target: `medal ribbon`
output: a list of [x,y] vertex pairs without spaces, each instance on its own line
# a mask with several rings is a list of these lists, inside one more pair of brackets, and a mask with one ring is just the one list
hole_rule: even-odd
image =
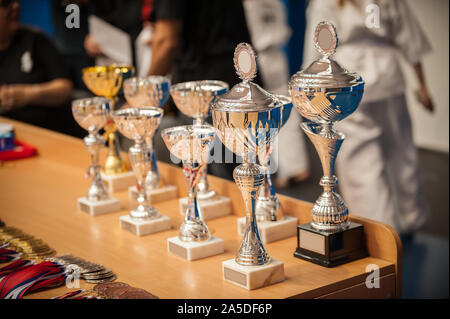
[[29,260],[17,260],[4,267],[0,268],[0,283],[6,275],[11,273],[28,267],[34,264],[33,263],[33,262]]
[[15,271],[8,274],[0,279],[0,298],[7,299],[21,299],[26,294],[38,289],[52,287],[61,284],[65,279],[65,268],[58,264],[51,262],[45,261],[38,264],[21,267],[16,264]]
[[0,263],[11,262],[9,261],[14,261],[20,258],[21,254],[22,253],[17,253],[16,251],[5,248],[7,245],[3,245],[1,246],[0,247]]

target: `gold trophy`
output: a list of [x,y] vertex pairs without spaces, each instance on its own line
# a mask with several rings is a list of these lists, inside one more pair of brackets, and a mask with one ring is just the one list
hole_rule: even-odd
[[[107,66],[93,66],[82,69],[82,74],[84,83],[93,94],[107,98],[111,101],[111,107],[113,111],[117,94],[122,86],[123,81],[127,78],[132,77],[135,71],[133,66],[125,65],[109,65]],[[129,171],[119,152],[119,143],[116,132],[117,130],[115,123],[110,116],[104,128],[105,131],[104,136],[108,146],[108,154],[103,167],[102,178],[107,185],[110,193],[126,189],[137,182],[133,172]]]

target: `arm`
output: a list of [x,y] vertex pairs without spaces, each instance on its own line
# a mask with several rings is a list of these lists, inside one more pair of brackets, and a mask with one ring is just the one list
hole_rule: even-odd
[[166,75],[169,71],[175,59],[181,30],[181,21],[177,20],[159,20],[154,25],[154,35],[151,42],[152,54],[152,58],[149,73],[149,75]]
[[38,84],[20,84],[4,85],[0,87],[0,105],[7,110],[21,107],[37,105],[55,106],[59,106],[65,102],[71,97],[73,86],[71,80],[61,78]]
[[428,91],[427,86],[426,86],[421,64],[420,62],[415,64],[414,63],[413,67],[419,83],[419,92],[418,90],[419,99],[424,108],[429,111],[432,112],[434,111],[434,106],[429,95]]

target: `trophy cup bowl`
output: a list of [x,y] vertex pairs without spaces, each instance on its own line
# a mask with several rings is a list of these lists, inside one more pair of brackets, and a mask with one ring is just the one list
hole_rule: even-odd
[[84,142],[91,156],[92,165],[88,168],[86,175],[88,177],[92,176],[93,178],[86,197],[78,200],[79,209],[93,215],[100,213],[105,213],[111,211],[118,210],[120,207],[118,200],[110,198],[107,190],[100,176],[99,153],[105,142],[102,136],[97,133],[107,122],[110,115],[110,108],[108,99],[101,97],[88,98],[75,100],[72,103],[72,113],[77,123],[83,128],[88,131],[89,135],[84,138]]
[[[131,77],[134,72],[134,67],[125,65],[110,65],[106,66],[93,66],[82,69],[82,77],[84,82],[90,91],[96,95],[105,97],[111,100],[112,109],[114,109],[115,98],[121,87],[124,79]],[[106,175],[114,175],[126,172],[127,170],[126,166],[120,156],[119,150],[119,146],[116,134],[116,128],[111,119],[105,127],[105,133],[109,148],[109,152],[104,165],[104,171]]]
[[131,218],[138,219],[150,219],[160,217],[159,213],[156,208],[151,206],[145,187],[145,180],[148,173],[152,168],[152,152],[145,143],[145,139],[153,137],[163,115],[163,109],[155,107],[144,107],[140,108],[127,108],[113,112],[113,118],[119,131],[128,138],[134,140],[135,144],[129,149],[130,162],[138,180],[138,207],[130,212]]
[[203,124],[205,119],[210,114],[210,106],[216,101],[217,97],[225,93],[229,89],[229,85],[226,82],[213,80],[203,80],[199,81],[194,81],[179,83],[172,86],[170,90],[170,93],[178,109],[184,114],[189,117],[194,118],[195,124]]
[[172,155],[180,159],[183,163],[183,167],[188,193],[188,206],[183,223],[181,224],[179,232],[179,239],[185,242],[192,241],[203,241],[208,240],[210,236],[208,228],[204,222],[197,203],[197,186],[199,179],[199,174],[208,160],[210,148],[214,139],[215,133],[214,128],[209,125],[190,125],[188,126],[180,126],[166,129],[162,131],[161,135],[167,147]]
[[[269,165],[269,160],[272,149],[268,148],[258,155],[259,162],[264,168],[266,172],[264,182],[261,188],[256,206],[256,218],[258,222],[267,221],[278,221],[282,219],[283,215],[281,209],[281,204],[277,196],[273,185]],[[289,118],[293,105],[290,97],[282,95],[275,95],[282,102],[281,123],[280,128],[283,127]]]
[[147,77],[136,77],[125,80],[123,84],[123,89],[125,97],[131,107],[153,106],[158,107],[162,107],[167,101],[169,97],[170,80],[164,76],[151,76]]
[[334,130],[333,123],[344,119],[356,110],[362,98],[364,90],[364,82],[358,74],[349,72],[337,62],[331,58],[337,48],[338,40],[335,28],[330,22],[321,22],[315,27],[314,42],[316,48],[323,56],[305,69],[300,71],[293,75],[289,83],[289,87],[293,103],[300,114],[311,122],[302,122],[301,127],[312,142],[319,156],[323,170],[323,176],[320,181],[323,191],[312,207],[312,223],[298,225],[298,244],[295,256],[318,264],[323,266],[330,267],[367,256],[364,240],[363,225],[348,221],[349,212],[342,198],[335,190],[338,180],[334,173],[335,161],[339,150],[344,140],[344,135]]
[[[200,81],[194,81],[179,83],[172,86],[170,92],[176,106],[183,114],[194,119],[194,125],[203,125],[210,112],[210,107],[217,99],[217,97],[227,92],[229,88],[229,86],[226,82],[213,80],[202,80]],[[205,200],[213,198],[216,194],[216,191],[210,189],[207,179],[207,167],[205,164],[204,170],[201,174],[198,184],[198,199]]]

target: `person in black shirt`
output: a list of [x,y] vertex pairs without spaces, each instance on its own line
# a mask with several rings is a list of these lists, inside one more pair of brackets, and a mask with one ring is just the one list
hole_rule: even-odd
[[[155,0],[152,17],[155,33],[151,42],[152,50],[152,58],[149,75],[165,75],[171,71],[172,77],[172,82],[176,83],[195,80],[221,80],[227,82],[231,87],[239,81],[233,65],[233,55],[236,45],[242,42],[251,43],[246,21],[242,0],[194,0],[190,1],[180,0]],[[259,78],[255,81],[260,82]]]
[[[251,43],[249,32],[247,26],[242,0],[190,0],[154,0],[151,19],[154,27],[154,34],[151,40],[152,56],[149,75],[165,75],[169,73],[172,75],[172,83],[177,83],[198,80],[219,80],[227,82],[231,87],[241,81],[236,74],[233,62],[235,46],[242,42]],[[221,144],[222,163],[212,163],[208,166],[211,173],[224,178],[232,179],[232,174],[235,163],[225,163],[225,159],[230,158],[229,151],[219,141],[215,142]],[[192,119],[188,120],[180,113],[177,120],[184,124],[192,124]],[[178,113],[171,102],[165,108],[170,112]],[[253,81],[261,85],[261,80],[258,75]],[[236,160],[235,154],[230,155]],[[160,143],[158,138],[156,144]],[[161,127],[166,123],[162,122]]]
[[[60,55],[47,37],[39,31],[19,25],[19,2],[12,0],[0,0],[0,115],[52,129],[59,129],[63,124],[59,107],[64,106],[71,96],[73,86]],[[66,108],[66,113],[69,114],[70,108]]]

